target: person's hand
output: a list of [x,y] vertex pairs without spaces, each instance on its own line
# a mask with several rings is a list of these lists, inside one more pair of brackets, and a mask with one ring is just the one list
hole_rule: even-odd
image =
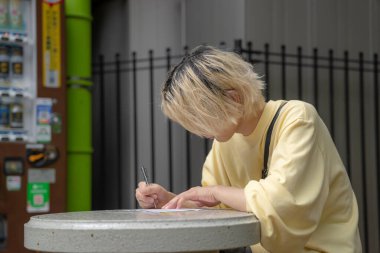
[[207,186],[205,187],[194,187],[178,195],[173,198],[165,205],[161,208],[170,209],[175,209],[187,207],[212,207],[221,203],[215,196],[215,192],[216,186]]
[[148,209],[149,208],[156,208],[154,207],[160,208],[163,206],[174,197],[175,197],[175,194],[168,191],[163,187],[160,185],[156,184],[152,184],[146,185],[146,183],[144,182],[140,182],[136,191],[135,195],[140,207]]

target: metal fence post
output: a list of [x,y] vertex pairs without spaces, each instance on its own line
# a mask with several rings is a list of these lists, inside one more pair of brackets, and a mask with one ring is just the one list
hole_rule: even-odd
[[302,100],[303,93],[302,86],[303,82],[302,71],[302,56],[303,58],[302,51],[302,47],[298,46],[300,47],[297,47],[297,64],[298,82],[298,98]]
[[346,139],[346,152],[347,162],[346,166],[348,174],[351,178],[351,160],[350,162],[351,154],[351,150],[350,143],[351,145],[350,130],[350,124],[349,101],[350,103],[349,94],[349,58],[348,51],[344,51],[344,70],[345,98],[345,103],[346,111],[345,109]]
[[334,102],[334,96],[335,98],[334,91],[334,63],[333,50],[330,49],[329,52],[329,79],[330,105],[331,109],[330,112],[330,120],[331,134],[333,139],[335,139],[335,123],[334,125],[335,118],[334,107],[335,109]]
[[[137,53],[133,51],[132,56],[132,91],[133,99],[132,97],[133,103],[133,135],[134,163],[134,167],[133,171],[134,181],[133,179],[134,188],[137,188],[138,176],[137,170],[138,164],[138,151],[137,138],[138,134],[137,121],[137,58]],[[137,201],[136,199],[134,208],[135,207],[137,206]]]
[[318,68],[318,50],[319,49],[315,48],[313,50],[313,74],[314,84],[313,82],[314,88],[314,99],[315,107],[318,111],[319,107],[319,84],[318,75],[319,77]]
[[117,163],[118,169],[117,167],[118,183],[117,188],[119,192],[118,193],[118,206],[121,210],[122,206],[122,188],[123,182],[122,171],[121,144],[121,136],[122,138],[121,129],[121,86],[121,81],[120,60],[120,55],[117,53],[115,56],[116,79],[116,116],[116,133],[117,139],[116,137],[117,145]]
[[[376,168],[379,168],[376,170],[377,176],[377,182],[378,202],[377,201],[379,207],[380,205],[380,174],[379,170],[380,166],[380,148],[379,117],[379,89],[378,84],[379,86],[378,77],[379,72],[378,67],[378,55],[374,53],[373,58],[373,66],[374,74],[373,78],[374,82],[374,101],[375,111],[374,109],[375,115],[375,137],[376,149],[375,153],[376,159]],[[378,227],[380,230],[380,216],[378,219]]]
[[242,40],[238,39],[240,40],[235,40],[234,43],[234,49],[233,51],[238,54],[241,55],[242,53]]
[[[105,139],[106,133],[105,128],[106,128],[105,124],[106,120],[105,121],[106,116],[105,109],[105,96],[104,67],[104,56],[100,54],[99,59],[99,76],[100,84],[99,82],[100,90],[100,123],[100,128],[101,136],[100,140],[101,146],[100,144],[101,154],[102,154],[100,164],[101,164],[100,173],[100,178],[104,180],[106,172],[105,166],[106,168],[106,159],[107,151],[105,147]],[[105,198],[105,192],[103,191],[99,191],[100,194],[103,199]],[[104,187],[104,181],[100,181],[101,187]]]
[[270,80],[270,70],[269,63],[270,65],[269,56],[269,45],[267,42],[264,46],[264,55],[265,73],[265,79],[266,85],[265,94],[266,100],[267,102],[270,98],[269,86]]
[[285,99],[286,99],[287,95],[286,97],[286,49],[285,45],[282,45],[281,48],[281,75],[282,83],[281,81],[282,93],[282,98]]
[[365,230],[364,233],[364,237],[365,245],[367,246],[369,245],[368,236],[368,232],[367,203],[368,205],[367,198],[367,194],[366,161],[366,155],[365,120],[364,97],[364,71],[363,54],[361,51],[359,54],[359,85],[360,117],[360,122],[361,144],[361,154],[362,174],[363,182],[362,186],[363,190],[363,200],[364,206],[363,204],[364,216],[363,214],[364,222],[364,226]]
[[[172,121],[168,118],[167,117],[167,121],[168,129],[167,127],[168,141],[168,154],[169,172],[169,191],[173,191],[173,170],[172,151]],[[171,68],[171,50],[172,49],[168,48],[166,50],[166,70],[169,72]]]

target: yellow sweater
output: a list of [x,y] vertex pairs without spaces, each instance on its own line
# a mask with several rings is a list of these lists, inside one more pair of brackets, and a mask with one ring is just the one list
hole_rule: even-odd
[[266,252],[263,248],[270,252],[277,253],[282,252],[286,253],[317,252],[340,253],[362,252],[358,228],[358,209],[356,199],[344,166],[327,129],[312,105],[299,101],[289,101],[282,109],[273,129],[268,162],[268,177],[264,180],[260,179],[263,166],[264,148],[266,132],[271,121],[282,101],[269,101],[266,106],[255,130],[248,136],[236,134],[227,142],[222,143],[215,141],[203,167],[202,185],[223,185],[244,188],[247,211],[255,213],[261,224],[261,245],[253,246],[254,252]]

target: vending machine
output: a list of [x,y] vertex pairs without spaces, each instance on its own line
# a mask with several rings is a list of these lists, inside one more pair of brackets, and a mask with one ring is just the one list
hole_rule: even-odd
[[64,54],[64,27],[63,17],[64,13],[62,0],[0,0],[0,252],[13,253],[30,252],[23,247],[23,226],[32,215],[65,211],[66,199],[66,98]]

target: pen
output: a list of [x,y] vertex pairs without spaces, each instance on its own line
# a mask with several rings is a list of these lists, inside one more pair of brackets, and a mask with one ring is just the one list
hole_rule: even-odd
[[[143,165],[141,168],[141,170],[143,175],[146,185],[150,185],[149,181],[148,180],[146,169]],[[155,198],[154,201],[154,207],[157,208],[155,201]]]

